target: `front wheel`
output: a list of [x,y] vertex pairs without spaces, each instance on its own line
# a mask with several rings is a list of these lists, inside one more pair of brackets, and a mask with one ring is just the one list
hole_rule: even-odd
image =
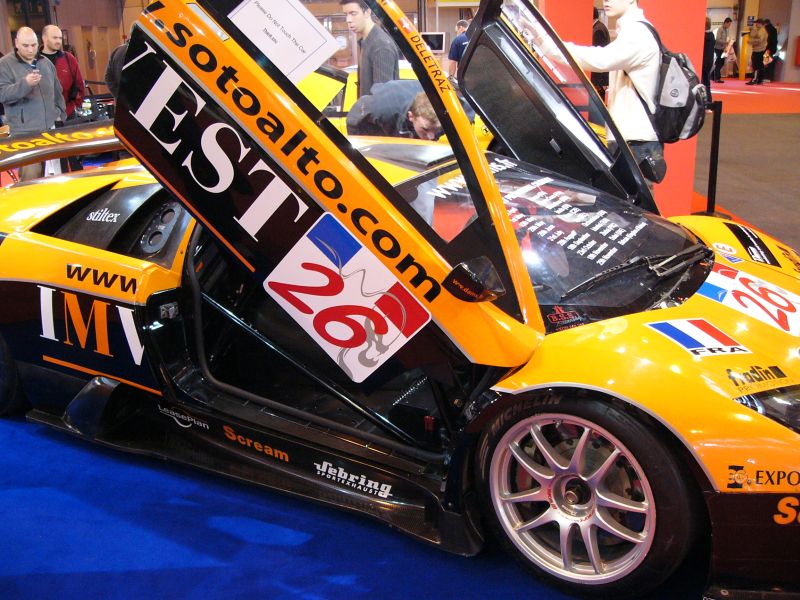
[[477,476],[481,499],[491,529],[502,545],[529,569],[574,592],[612,596],[640,595],[660,584],[679,566],[692,542],[695,520],[691,490],[681,467],[661,441],[647,427],[626,412],[596,400],[561,399],[557,404],[542,404],[520,412],[516,419],[507,419],[511,411],[501,411],[488,426],[479,446]]

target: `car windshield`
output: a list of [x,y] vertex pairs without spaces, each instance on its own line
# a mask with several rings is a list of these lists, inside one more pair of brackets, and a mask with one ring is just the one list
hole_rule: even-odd
[[[569,304],[610,308],[653,304],[659,296],[656,284],[665,275],[678,274],[678,264],[691,264],[694,258],[705,258],[702,246],[696,254],[679,254],[696,246],[697,240],[682,228],[609,195],[561,178],[540,168],[489,152],[487,158],[498,184],[540,304],[553,306],[569,300]],[[398,186],[401,193],[425,218],[444,241],[451,242],[468,229],[475,218],[475,212],[456,165],[452,163],[423,174]],[[605,275],[588,284],[584,283],[602,273]],[[664,262],[676,256],[681,262]]]

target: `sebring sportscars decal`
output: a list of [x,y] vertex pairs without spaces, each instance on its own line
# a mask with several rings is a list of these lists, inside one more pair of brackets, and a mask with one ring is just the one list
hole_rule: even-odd
[[711,273],[706,281],[698,290],[698,294],[717,302],[787,333],[795,336],[800,335],[800,314],[797,309],[800,305],[800,297],[779,287],[755,278],[732,267],[715,263]]
[[378,368],[429,322],[430,315],[420,302],[408,292],[392,273],[330,214],[324,214],[272,272],[263,284],[266,290],[355,382],[361,382]]
[[680,319],[647,324],[649,326],[681,346],[690,353],[696,356],[742,354],[749,354],[750,351],[725,333],[703,319]]

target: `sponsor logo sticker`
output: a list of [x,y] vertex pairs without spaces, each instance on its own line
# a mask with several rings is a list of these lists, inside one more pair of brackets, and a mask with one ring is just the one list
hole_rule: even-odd
[[735,264],[740,263],[744,261],[744,259],[731,255],[722,253],[721,256],[726,259],[726,260],[732,264]]
[[121,213],[116,213],[110,212],[107,208],[103,208],[102,210],[90,212],[86,218],[86,221],[101,222],[108,222],[117,223]]
[[756,470],[754,476],[748,473],[743,465],[728,465],[727,489],[742,489],[744,484],[758,486],[767,486],[778,487],[786,485],[794,487],[800,486],[800,471],[796,470],[792,471],[780,470],[760,469]]
[[282,260],[264,282],[264,288],[298,323],[353,381],[361,382],[388,360],[428,323],[431,315],[416,298],[410,294],[392,273],[330,214],[324,214]]
[[327,461],[323,461],[323,463],[314,463],[317,475],[364,493],[377,496],[385,499],[391,497],[392,485],[369,479],[364,475],[351,473],[341,467],[337,467]]
[[800,525],[800,498],[789,496],[779,500],[776,508],[777,512],[772,516],[775,523],[782,526],[789,525]]
[[162,414],[173,419],[178,426],[187,429],[195,426],[205,430],[209,430],[209,426],[208,423],[187,413],[173,409],[169,407],[162,407],[159,403],[158,407],[158,411]]
[[749,479],[743,465],[728,465],[728,478],[727,489],[742,489],[745,482],[749,482]]
[[583,319],[577,311],[571,310],[566,310],[560,306],[555,306],[552,312],[547,315],[547,320],[559,330],[577,326],[583,322]]
[[724,332],[703,319],[682,319],[647,324],[651,327],[682,347],[688,352],[696,356],[726,355],[735,354],[749,354],[750,350],[745,347]]
[[761,237],[756,232],[749,228],[741,225],[736,224],[726,223],[727,226],[746,250],[749,256],[753,261],[774,266],[780,266],[780,263]]
[[727,244],[717,242],[713,244],[713,248],[718,251],[724,254],[735,255],[737,250],[732,246]]
[[726,370],[727,375],[730,380],[737,388],[737,392],[749,394],[778,387],[786,384],[787,375],[776,365],[766,367],[752,366],[746,371],[742,371],[731,369]]
[[290,462],[289,454],[279,449],[275,448],[262,440],[256,440],[242,434],[229,425],[224,425],[223,430],[226,438],[255,453],[262,454],[280,461],[286,462]]

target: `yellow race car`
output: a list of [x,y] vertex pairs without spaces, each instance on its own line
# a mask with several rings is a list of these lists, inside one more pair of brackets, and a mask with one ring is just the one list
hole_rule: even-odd
[[[345,137],[325,116],[317,98],[302,84],[336,47],[298,1],[284,0],[306,18],[281,23],[256,0],[161,0],[148,6],[131,36],[114,123],[116,136],[136,159],[75,175],[10,186],[0,196],[0,412],[26,411],[29,418],[101,444],[174,460],[368,515],[449,552],[476,555],[491,534],[531,572],[577,594],[638,598],[661,585],[703,538],[710,539],[709,599],[798,593],[800,524],[800,257],[787,246],[741,223],[701,215],[663,219],[626,144],[605,145],[590,123],[621,139],[588,81],[529,0],[482,0],[459,71],[460,90],[499,143],[494,153],[482,148],[451,85],[408,18],[390,1],[367,1],[416,73],[441,121],[447,142]],[[67,153],[67,143],[91,134],[68,130],[0,144],[3,168]],[[526,42],[548,37],[547,51]]]

